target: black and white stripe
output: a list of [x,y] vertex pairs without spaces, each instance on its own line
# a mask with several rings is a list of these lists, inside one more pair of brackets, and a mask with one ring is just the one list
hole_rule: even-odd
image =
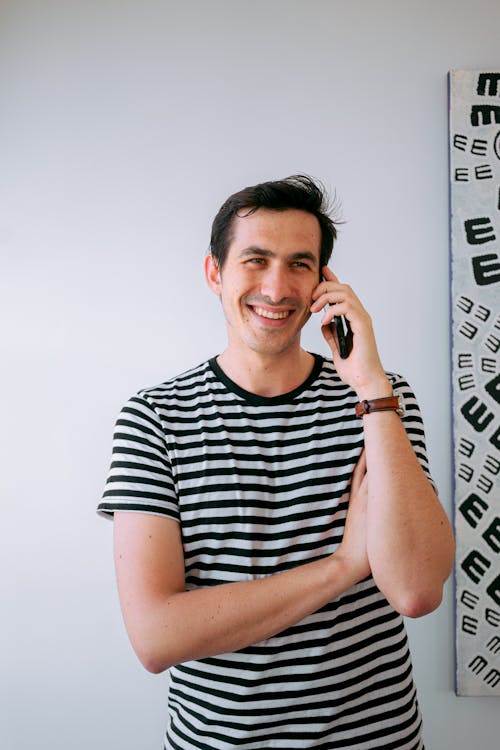
[[[342,539],[351,476],[363,446],[363,425],[354,415],[355,393],[339,379],[331,361],[316,356],[314,369],[306,382],[292,393],[270,399],[249,394],[230,381],[213,360],[159,386],[141,391],[126,404],[116,424],[112,464],[99,512],[107,516],[120,509],[165,515],[182,523],[187,589],[266,576],[333,553]],[[283,633],[237,652],[182,664],[172,668],[169,701],[170,719],[164,746],[176,750],[244,750],[312,748],[393,749],[417,750],[422,747],[421,724],[403,620],[384,599],[370,577]],[[417,403],[407,383],[400,376],[390,375],[395,393],[403,395],[406,409],[405,426],[421,464],[428,475],[423,427]]]

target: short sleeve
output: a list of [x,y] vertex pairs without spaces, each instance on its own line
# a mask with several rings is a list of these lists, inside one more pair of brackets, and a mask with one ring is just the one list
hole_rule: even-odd
[[413,391],[407,381],[400,375],[390,373],[389,378],[393,387],[394,394],[403,398],[405,412],[402,421],[415,453],[426,475],[437,494],[437,489],[430,472],[426,448],[425,434],[423,421],[421,415],[419,406]]
[[97,508],[98,515],[112,518],[115,511],[136,511],[157,514],[179,521],[178,501],[162,424],[155,410],[145,395],[138,394],[132,397],[122,409],[116,422],[113,440],[111,465],[102,499]]

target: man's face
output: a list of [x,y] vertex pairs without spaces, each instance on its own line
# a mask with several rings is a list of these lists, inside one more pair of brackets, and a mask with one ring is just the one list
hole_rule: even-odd
[[279,212],[262,208],[249,215],[234,218],[233,236],[221,271],[210,256],[206,258],[206,270],[208,282],[213,291],[220,295],[227,323],[229,347],[241,351],[249,349],[257,353],[270,355],[283,354],[300,345],[300,331],[310,316],[311,295],[319,280],[321,232],[319,223],[315,216],[304,211],[292,209]]

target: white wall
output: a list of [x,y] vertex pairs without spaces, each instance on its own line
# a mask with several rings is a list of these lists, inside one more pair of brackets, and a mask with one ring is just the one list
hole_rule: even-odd
[[[497,0],[453,1],[271,0],[237,1],[6,0],[0,3],[0,228],[1,380],[2,635],[0,746],[9,750],[113,748],[151,750],[160,747],[165,715],[166,678],[145,674],[129,647],[118,609],[111,555],[112,526],[94,515],[107,470],[113,421],[123,401],[138,388],[161,381],[221,350],[224,344],[224,328],[217,300],[205,289],[201,268],[213,216],[228,193],[253,182],[306,170],[337,190],[345,219],[334,260],[338,274],[354,286],[372,313],[385,366],[405,372],[419,396],[426,423],[431,464],[445,507],[450,511],[450,463],[447,122],[446,76],[448,69],[498,67],[500,7]],[[429,750],[491,749],[498,747],[498,699],[457,699],[453,692],[453,607],[451,582],[440,611],[409,625]],[[325,352],[315,319],[306,333],[306,346]]]

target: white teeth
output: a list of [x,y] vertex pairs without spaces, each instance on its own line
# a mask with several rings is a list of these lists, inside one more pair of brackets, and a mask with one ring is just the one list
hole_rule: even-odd
[[255,312],[259,315],[266,318],[275,319],[283,319],[289,316],[290,311],[274,312],[260,308],[255,307]]

